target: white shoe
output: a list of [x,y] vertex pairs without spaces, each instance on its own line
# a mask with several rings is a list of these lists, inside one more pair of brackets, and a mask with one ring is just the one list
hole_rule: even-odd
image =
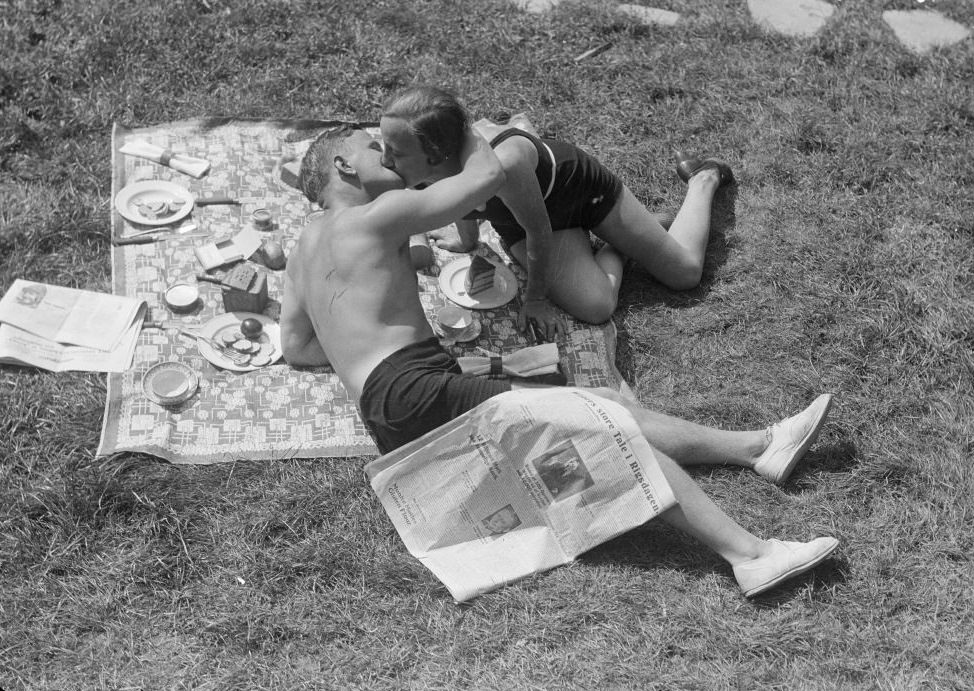
[[782,582],[815,567],[827,558],[838,546],[838,540],[830,537],[821,537],[806,543],[769,540],[773,547],[773,551],[770,555],[754,559],[735,566],[733,570],[736,579],[746,597],[752,597],[772,588]]
[[831,404],[832,398],[831,394],[822,394],[805,410],[772,426],[771,430],[771,440],[767,448],[758,459],[753,469],[759,474],[778,484],[782,483],[788,478],[797,462],[815,441],[825,420]]

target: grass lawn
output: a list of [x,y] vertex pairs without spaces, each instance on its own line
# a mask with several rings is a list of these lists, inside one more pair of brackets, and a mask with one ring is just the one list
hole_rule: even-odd
[[[523,689],[972,688],[974,611],[974,395],[974,40],[921,57],[907,53],[880,19],[882,10],[921,8],[914,0],[835,0],[836,17],[813,39],[793,39],[766,33],[750,22],[744,0],[658,0],[649,4],[684,15],[672,28],[638,26],[600,2],[566,3],[547,16],[523,14],[504,0],[174,0],[170,2],[15,0],[0,5],[0,292],[18,278],[109,291],[110,130],[114,120],[136,126],[210,115],[373,119],[387,93],[417,80],[457,90],[477,117],[524,111],[546,133],[584,144],[653,208],[674,209],[685,191],[670,163],[673,147],[718,154],[732,163],[741,184],[718,202],[704,283],[689,293],[670,292],[637,270],[627,275],[618,312],[620,367],[643,404],[700,422],[734,428],[761,426],[802,408],[820,391],[837,395],[832,418],[805,462],[783,488],[736,469],[691,472],[728,512],[758,534],[799,540],[830,533],[842,541],[839,557],[753,603],[741,598],[728,566],[658,521],[608,543],[573,564],[457,606],[436,579],[406,553],[353,458],[176,467],[142,455],[95,459],[105,393],[104,375],[0,367],[0,687],[6,689],[316,688]],[[922,5],[974,27],[974,5],[966,0],[932,0]],[[609,50],[577,62],[575,56],[609,41]]]

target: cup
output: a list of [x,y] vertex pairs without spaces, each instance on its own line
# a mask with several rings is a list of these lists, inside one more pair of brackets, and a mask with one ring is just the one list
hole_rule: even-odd
[[410,257],[413,268],[418,271],[428,268],[435,262],[435,256],[432,250],[428,245],[422,244],[413,244],[411,243],[409,247]]
[[265,231],[273,229],[273,216],[269,210],[265,208],[257,208],[252,214],[252,221],[255,227],[259,230]]
[[473,315],[471,311],[452,304],[449,304],[442,307],[436,312],[435,316],[438,327],[445,338],[455,338],[463,333],[473,322]]

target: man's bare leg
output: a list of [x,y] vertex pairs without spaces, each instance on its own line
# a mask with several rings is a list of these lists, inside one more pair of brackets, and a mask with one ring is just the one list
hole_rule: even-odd
[[698,540],[716,552],[731,565],[738,584],[747,598],[759,594],[818,565],[837,549],[838,541],[830,537],[821,537],[805,543],[760,539],[738,524],[714,503],[673,460],[657,452],[657,461],[679,504],[661,514],[661,519]]
[[802,456],[815,440],[824,423],[831,404],[831,396],[826,394],[819,397],[805,410],[766,429],[745,431],[730,431],[708,427],[647,409],[614,392],[598,390],[600,394],[625,406],[634,417],[641,431],[650,444],[682,465],[733,465],[753,469],[777,483],[784,482]]
[[771,549],[768,542],[757,537],[735,522],[707,496],[699,486],[665,453],[657,453],[656,457],[664,476],[679,504],[663,513],[661,517],[670,524],[695,538],[716,552],[732,566],[767,555]]
[[660,222],[662,216],[651,212],[637,200],[629,188],[624,186],[620,197],[611,211],[593,232],[625,256],[631,258],[667,287],[676,290],[688,290],[699,284],[703,269],[710,228],[712,202],[719,185],[719,175],[716,170],[708,169],[699,172],[689,180],[687,194],[668,231]]

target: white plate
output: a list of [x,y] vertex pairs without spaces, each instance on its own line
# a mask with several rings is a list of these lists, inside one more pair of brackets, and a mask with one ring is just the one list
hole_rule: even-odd
[[[152,181],[142,181],[130,184],[119,191],[115,198],[115,207],[121,215],[131,222],[144,225],[155,226],[171,224],[189,215],[194,205],[194,198],[188,190],[172,182],[156,180]],[[181,206],[172,213],[161,213],[157,216],[147,215],[140,206],[160,202],[182,202]]]
[[481,293],[474,297],[468,295],[465,286],[465,280],[473,258],[468,255],[452,262],[442,269],[439,276],[439,285],[444,294],[452,301],[463,307],[474,309],[489,309],[501,306],[509,302],[516,296],[518,288],[517,278],[507,266],[488,260],[496,267],[495,284],[490,290]]
[[[272,364],[281,358],[283,354],[281,343],[279,325],[271,319],[261,314],[246,312],[232,312],[219,315],[200,327],[198,331],[202,335],[221,344],[224,332],[230,330],[239,331],[241,322],[245,319],[252,318],[259,320],[263,325],[263,330],[259,339],[248,339],[262,344],[271,343],[274,347],[271,362],[266,364]],[[236,365],[230,360],[205,342],[198,339],[197,343],[200,354],[210,362],[220,368],[237,372],[247,372],[256,370],[261,367],[252,364]]]

